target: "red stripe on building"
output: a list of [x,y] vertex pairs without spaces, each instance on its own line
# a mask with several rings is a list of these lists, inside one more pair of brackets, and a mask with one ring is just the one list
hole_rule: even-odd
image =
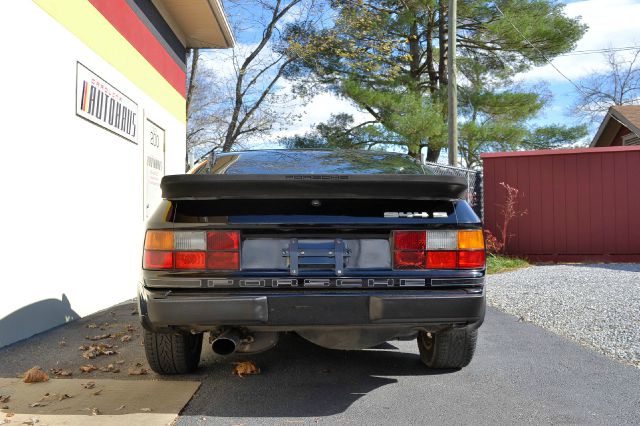
[[118,31],[182,96],[186,98],[186,74],[170,55],[156,38],[130,7],[125,0],[88,0]]

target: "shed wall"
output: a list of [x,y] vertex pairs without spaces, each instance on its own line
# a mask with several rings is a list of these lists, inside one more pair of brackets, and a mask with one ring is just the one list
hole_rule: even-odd
[[502,218],[501,207],[506,197],[506,190],[499,184],[503,182],[520,189],[519,208],[526,209],[527,214],[513,219],[509,228],[510,237],[505,249],[508,254],[526,257],[534,261],[569,262],[597,261],[606,262],[640,262],[640,149],[635,147],[612,147],[569,150],[553,150],[488,154],[483,156],[485,188],[484,201],[485,227],[497,236]]

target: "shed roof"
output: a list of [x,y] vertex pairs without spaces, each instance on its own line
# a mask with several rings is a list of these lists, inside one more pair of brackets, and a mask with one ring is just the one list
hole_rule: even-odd
[[[640,137],[640,105],[617,105],[609,108],[607,113],[593,139],[590,145],[591,147],[600,146],[605,146],[611,144],[610,140],[616,135],[621,126],[623,126]],[[610,143],[601,143],[608,139]]]

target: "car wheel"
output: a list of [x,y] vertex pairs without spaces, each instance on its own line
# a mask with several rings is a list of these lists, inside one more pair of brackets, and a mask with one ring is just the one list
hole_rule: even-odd
[[477,335],[477,329],[461,328],[457,328],[435,333],[420,332],[417,338],[421,361],[427,366],[431,368],[463,368],[469,364],[474,354],[476,345]]
[[144,345],[147,360],[152,370],[159,374],[167,375],[170,374],[182,374],[193,372],[197,367],[199,363],[202,348],[203,334],[169,333],[156,333],[145,330],[144,339]]

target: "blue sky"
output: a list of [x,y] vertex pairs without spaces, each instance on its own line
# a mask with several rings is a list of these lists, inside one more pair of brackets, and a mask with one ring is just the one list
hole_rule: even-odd
[[[614,47],[640,46],[640,0],[585,0],[581,1],[567,1],[566,14],[570,16],[581,16],[583,22],[589,26],[587,33],[577,44],[576,51],[602,49]],[[571,106],[575,101],[577,92],[575,87],[550,66],[546,65],[531,70],[518,77],[525,84],[545,84],[553,97],[547,108],[535,121],[540,124],[556,123],[570,125],[580,124],[579,119],[571,114]],[[315,97],[305,104],[301,103],[297,106],[302,115],[302,119],[282,128],[275,132],[274,138],[304,133],[316,124],[327,120],[332,113],[345,112],[352,113],[357,121],[364,121],[369,118],[368,114],[361,112],[349,101],[325,92]],[[604,68],[604,58],[601,53],[559,56],[553,60],[554,65],[564,74],[575,82]],[[235,31],[240,48],[255,41],[257,25],[252,25],[248,18],[249,12],[236,4],[235,9],[227,7],[232,21],[242,22],[242,29]],[[287,81],[283,81],[279,89],[285,91],[291,86]],[[597,126],[596,122],[591,126],[590,139]],[[223,64],[217,62],[218,67]]]

